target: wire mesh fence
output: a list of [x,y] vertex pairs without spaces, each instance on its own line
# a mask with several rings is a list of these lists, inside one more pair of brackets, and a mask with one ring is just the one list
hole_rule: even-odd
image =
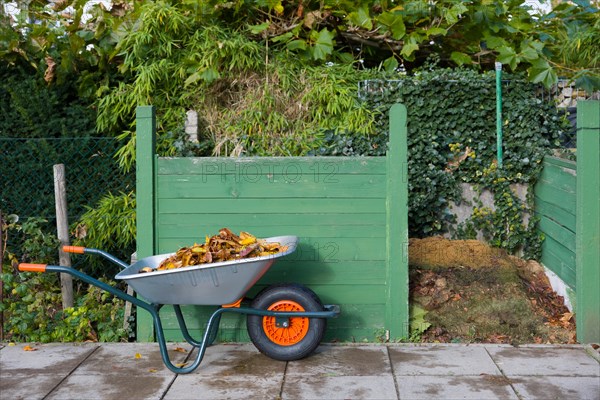
[[[135,190],[135,172],[124,174],[118,166],[114,156],[121,145],[115,138],[77,137],[75,138],[0,138],[0,174],[1,180],[0,209],[4,215],[16,214],[21,222],[32,216],[48,220],[47,229],[55,234],[56,219],[54,191],[54,178],[53,165],[58,164],[65,164],[69,224],[75,223],[89,207],[94,207],[103,196],[110,192],[114,194]],[[8,243],[17,249],[20,243]]]

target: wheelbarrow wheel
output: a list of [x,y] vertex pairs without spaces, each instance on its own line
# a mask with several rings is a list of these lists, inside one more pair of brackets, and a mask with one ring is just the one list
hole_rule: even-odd
[[[247,318],[247,327],[250,338],[257,349],[262,353],[273,359],[287,361],[302,359],[312,353],[322,340],[326,325],[326,319],[318,318],[295,317],[283,319],[284,323],[273,317],[265,317],[249,314]],[[268,287],[261,291],[255,298],[251,304],[252,308],[275,311],[305,311],[310,312],[323,311],[323,306],[317,295],[311,290],[304,286],[297,284],[283,284]]]

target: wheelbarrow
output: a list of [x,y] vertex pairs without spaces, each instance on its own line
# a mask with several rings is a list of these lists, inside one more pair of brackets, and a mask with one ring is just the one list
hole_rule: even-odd
[[[267,242],[276,242],[287,246],[287,250],[271,255],[144,273],[139,272],[144,267],[155,268],[174,253],[146,257],[130,265],[101,250],[76,246],[63,246],[64,252],[99,255],[123,268],[114,278],[127,282],[141,298],[132,296],[73,268],[55,265],[20,263],[19,271],[67,273],[148,311],[152,316],[158,344],[164,364],[174,373],[184,374],[194,371],[200,364],[207,348],[216,338],[222,313],[246,314],[248,334],[255,347],[262,353],[276,360],[288,361],[301,359],[312,353],[322,340],[328,318],[338,317],[341,309],[336,305],[323,305],[317,295],[310,289],[300,284],[275,284],[264,289],[253,299],[245,299],[245,294],[268,270],[277,259],[295,251],[298,241],[297,236],[281,236],[263,239]],[[166,304],[172,305],[184,339],[198,351],[192,364],[177,367],[170,361],[159,311]],[[186,325],[180,305],[202,305],[219,306],[209,318],[206,328],[200,341],[192,337]],[[242,301],[251,305],[242,307]]]

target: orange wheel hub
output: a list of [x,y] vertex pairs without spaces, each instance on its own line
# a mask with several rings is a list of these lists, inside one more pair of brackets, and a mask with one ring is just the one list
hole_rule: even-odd
[[[293,317],[289,318],[289,323],[287,327],[277,326],[275,317],[263,317],[263,330],[268,339],[277,344],[283,346],[290,346],[300,342],[305,337],[309,330],[309,319],[304,317]],[[270,311],[295,312],[301,312],[305,311],[301,305],[291,300],[282,300],[271,305],[268,309]]]

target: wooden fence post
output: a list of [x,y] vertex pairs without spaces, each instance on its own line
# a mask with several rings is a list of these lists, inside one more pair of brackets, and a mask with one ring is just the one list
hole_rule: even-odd
[[[155,224],[154,173],[156,154],[155,136],[156,132],[156,123],[155,108],[151,106],[139,106],[136,110],[136,201],[137,205],[136,212],[136,252],[138,260],[154,255],[155,238],[154,231]],[[154,341],[153,323],[148,313],[144,312],[137,312],[137,341]]]
[[[59,265],[70,267],[71,263],[70,254],[63,251],[62,246],[69,245],[68,217],[67,206],[65,168],[64,164],[56,164],[54,168],[55,205],[57,222],[57,235],[60,242],[59,257]],[[60,277],[61,282],[62,304],[63,309],[73,307],[73,289],[72,276],[61,272]]]
[[408,277],[408,182],[407,159],[407,111],[405,105],[397,104],[390,109],[389,126],[390,135],[387,157],[387,188],[386,192],[387,226],[386,232],[387,248],[386,260],[388,288],[386,311],[386,325],[389,330],[389,339],[407,338],[409,334]]
[[577,339],[580,343],[600,343],[600,191],[600,101],[579,101],[577,108],[577,193],[576,226],[576,305]]

